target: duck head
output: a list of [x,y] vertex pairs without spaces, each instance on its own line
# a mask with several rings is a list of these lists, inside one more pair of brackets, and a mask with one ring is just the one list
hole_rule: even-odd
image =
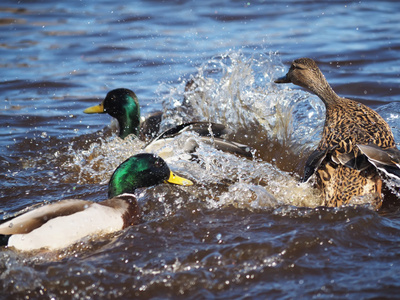
[[115,89],[109,92],[108,93],[103,101],[98,105],[90,107],[84,110],[84,112],[89,114],[94,113],[107,113],[111,116],[117,119],[120,129],[119,137],[124,138],[130,134],[138,135],[140,128],[140,108],[137,97],[134,92],[128,89],[122,88],[118,88],[120,89]]
[[189,180],[176,175],[169,168],[165,161],[161,158],[153,154],[147,153],[143,153],[132,156],[125,161],[115,170],[110,179],[108,189],[108,197],[111,198],[126,193],[133,193],[136,188],[147,187],[164,183],[171,183],[181,185],[193,185],[193,182]]
[[328,96],[334,93],[317,65],[313,59],[307,58],[300,58],[293,61],[288,73],[284,76],[275,80],[274,82],[279,84],[282,83],[292,83],[299,86],[304,88],[314,93],[318,96],[323,100]]

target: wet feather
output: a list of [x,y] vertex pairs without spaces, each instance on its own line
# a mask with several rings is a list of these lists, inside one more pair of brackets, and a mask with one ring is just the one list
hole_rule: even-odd
[[[397,157],[398,151],[396,147],[393,135],[389,126],[380,115],[370,108],[356,101],[340,97],[333,91],[315,62],[309,58],[301,58],[293,61],[288,73],[284,77],[277,79],[275,83],[292,83],[300,86],[316,94],[324,103],[326,107],[326,116],[322,138],[317,148],[306,162],[304,179],[308,179],[314,172],[317,176],[317,181],[322,191],[326,206],[339,206],[351,203],[354,197],[360,198],[365,196],[376,209],[380,207],[382,200],[382,180],[377,170],[386,165],[386,171],[391,168],[390,174],[398,176],[398,164],[389,166],[376,157],[382,152],[389,156],[389,153]],[[375,150],[373,155],[371,150],[361,145],[373,145]]]

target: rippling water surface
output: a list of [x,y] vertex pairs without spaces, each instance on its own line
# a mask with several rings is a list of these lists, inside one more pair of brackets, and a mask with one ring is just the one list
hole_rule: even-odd
[[[309,184],[298,184],[306,158],[319,141],[324,119],[324,106],[318,98],[292,85],[276,86],[272,79],[284,75],[293,59],[306,56],[315,59],[337,93],[360,101],[377,110],[391,126],[396,140],[400,142],[400,38],[398,30],[400,3],[396,1],[367,2],[271,1],[88,1],[4,1],[0,5],[1,54],[0,109],[0,211],[4,218],[30,205],[68,198],[105,200],[108,179],[115,167],[129,156],[141,151],[144,143],[132,137],[122,140],[117,137],[117,124],[107,115],[84,115],[82,109],[100,102],[109,90],[120,87],[131,88],[139,96],[143,116],[161,109],[164,113],[162,128],[168,128],[174,124],[194,120],[221,122],[232,128],[231,137],[256,149],[256,158],[251,160],[224,153],[201,143],[196,153],[201,164],[176,160],[170,164],[171,168],[195,181],[192,187],[159,186],[137,191],[144,223],[115,234],[85,241],[58,253],[23,254],[3,247],[0,251],[0,287],[1,299],[44,298],[239,298],[281,299],[304,298],[396,298],[400,289],[400,211],[397,202],[386,204],[379,213],[362,207],[333,209],[320,208],[320,198]],[[192,79],[198,85],[196,92],[183,93],[186,82]],[[181,140],[177,138],[169,145],[179,154]]]

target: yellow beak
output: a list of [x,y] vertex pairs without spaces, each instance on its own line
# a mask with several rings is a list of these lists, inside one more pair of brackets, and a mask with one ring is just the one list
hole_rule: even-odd
[[179,185],[190,186],[188,185],[193,185],[193,182],[189,180],[182,177],[175,175],[171,170],[170,175],[170,176],[168,180],[166,180],[166,182],[175,184]]
[[105,113],[104,110],[104,108],[103,103],[98,104],[100,105],[96,105],[85,109],[83,112],[88,114],[97,113]]

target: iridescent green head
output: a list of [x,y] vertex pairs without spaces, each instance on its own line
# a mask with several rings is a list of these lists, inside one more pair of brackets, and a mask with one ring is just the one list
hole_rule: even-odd
[[131,157],[122,163],[114,172],[109,182],[108,193],[108,197],[111,198],[124,193],[132,193],[136,188],[147,187],[163,183],[172,183],[182,185],[192,185],[193,183],[189,180],[178,176],[171,172],[165,161],[161,158],[155,155],[147,153],[142,153]]
[[115,89],[109,92],[108,93],[102,103],[98,105],[90,107],[84,110],[84,113],[107,113],[118,120],[120,131],[119,137],[124,138],[130,134],[138,135],[140,128],[140,108],[137,97],[134,92],[128,89],[122,88],[118,88],[120,89]]

